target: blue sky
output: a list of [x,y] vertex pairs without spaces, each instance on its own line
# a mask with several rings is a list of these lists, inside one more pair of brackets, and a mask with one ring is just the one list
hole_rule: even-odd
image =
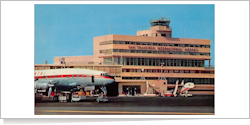
[[143,30],[149,29],[149,19],[165,17],[170,18],[170,27],[172,27],[172,37],[177,38],[184,38],[184,28],[186,31],[186,38],[209,39],[211,40],[211,65],[214,65],[214,5],[173,5],[162,4],[160,5],[90,5],[83,4],[71,5],[64,4],[64,5],[48,5],[37,4],[35,7],[35,64],[44,64],[45,60],[47,60],[49,65],[54,63],[54,57],[61,56],[70,56],[93,55],[93,37],[105,35],[109,35],[109,23],[111,26],[111,34],[136,35],[137,28],[134,28],[144,26]]

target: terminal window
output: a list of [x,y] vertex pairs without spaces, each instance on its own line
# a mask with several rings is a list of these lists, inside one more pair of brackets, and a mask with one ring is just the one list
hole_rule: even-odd
[[161,34],[161,36],[166,37],[166,34]]

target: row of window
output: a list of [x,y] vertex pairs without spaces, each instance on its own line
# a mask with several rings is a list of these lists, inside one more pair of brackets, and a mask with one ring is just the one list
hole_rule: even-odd
[[163,26],[167,26],[168,27],[170,22],[154,22],[150,23],[151,25],[152,26],[157,26],[158,25]]
[[[89,75],[61,75],[57,76],[58,75],[54,76],[54,78],[61,77],[71,78],[70,77],[72,78],[77,77],[77,78],[80,77],[89,77]],[[42,76],[42,78],[53,78],[53,76]],[[92,83],[94,83],[94,77],[92,74],[91,79]],[[39,79],[41,77],[35,77],[35,81]]]
[[[171,37],[171,34],[161,34],[158,36],[166,37]],[[151,36],[153,36],[157,37],[157,35],[158,37],[157,33],[151,33]],[[148,34],[142,34],[144,35],[140,35],[143,36],[148,36]]]
[[125,41],[106,41],[98,43],[101,45],[116,44],[120,44],[135,45],[142,45],[157,46],[168,46],[183,47],[190,47],[205,48],[210,48],[210,45],[206,45],[192,44],[182,44],[166,43],[159,43],[145,42],[141,42]]
[[141,50],[137,50],[121,49],[107,49],[105,50],[100,50],[100,53],[111,54],[113,52],[117,52],[132,53],[142,53],[157,54],[172,54],[187,55],[199,55],[206,56],[210,56],[210,53],[204,53],[194,52],[190,52],[174,51],[157,51]]
[[[214,71],[206,71],[192,70],[164,70],[163,68],[162,72],[165,73],[199,73],[199,72],[207,74],[214,74]],[[144,70],[140,69],[123,69],[122,72],[141,72],[156,73],[161,73],[161,70],[159,69],[142,69]]]
[[[79,77],[89,77],[89,75],[57,75],[53,76],[37,76],[34,78],[38,78],[36,79],[41,78],[62,78],[66,77],[67,78],[72,77],[70,78]],[[91,75],[91,77],[92,77],[92,76]]]
[[[184,81],[184,83],[189,82],[193,82],[195,84],[214,84],[214,78],[166,78],[169,85],[170,84],[176,84],[176,81],[179,80],[179,84],[183,79]],[[139,80],[142,78],[140,77],[122,77],[122,79],[127,80]],[[145,77],[146,80],[156,80],[159,78],[157,77]]]
[[179,59],[168,59],[150,58],[140,58],[134,57],[136,58],[130,57],[114,57],[112,61],[112,58],[104,58],[104,64],[109,65],[115,64],[116,65],[133,65],[150,66],[161,66],[161,63],[164,66],[171,66],[188,67],[204,67],[204,60],[197,60]]

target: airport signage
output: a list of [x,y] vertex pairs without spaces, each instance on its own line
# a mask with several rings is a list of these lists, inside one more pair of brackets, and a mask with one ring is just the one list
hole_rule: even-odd
[[185,48],[185,51],[190,52],[198,52],[198,49],[196,48]]
[[136,49],[136,46],[129,46],[129,49]]
[[155,47],[149,46],[137,46],[137,49],[142,50],[142,49],[145,50],[155,50]]
[[181,48],[173,47],[158,47],[158,51],[182,51],[182,49]]
[[165,51],[179,51],[194,52],[198,52],[198,49],[196,48],[183,48],[185,49],[178,47],[161,47],[147,46],[129,46],[129,49],[145,50],[150,50]]
[[152,46],[129,46],[129,49],[133,49],[144,50],[155,50],[156,48]]

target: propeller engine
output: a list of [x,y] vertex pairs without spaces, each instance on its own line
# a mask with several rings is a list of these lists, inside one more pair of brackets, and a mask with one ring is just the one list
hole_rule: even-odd
[[48,81],[48,85],[47,85],[49,89],[48,94],[49,99],[50,97],[52,92],[52,88],[56,85],[55,84],[59,83],[59,81],[55,83],[50,83],[52,82]]

